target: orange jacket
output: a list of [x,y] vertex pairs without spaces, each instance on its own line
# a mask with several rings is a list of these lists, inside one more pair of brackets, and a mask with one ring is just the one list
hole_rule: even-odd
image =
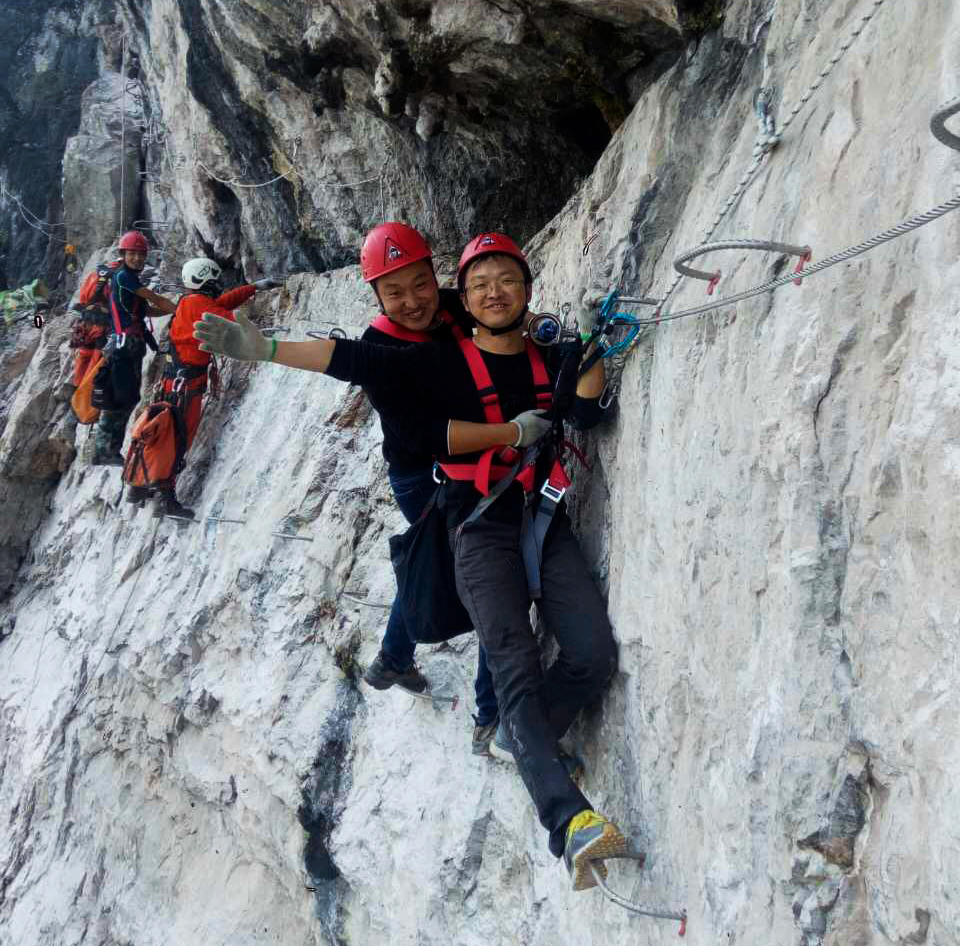
[[199,343],[193,336],[194,323],[200,320],[205,311],[235,321],[232,311],[250,299],[257,292],[253,285],[244,285],[225,293],[216,299],[199,293],[193,293],[183,297],[180,301],[170,327],[169,337],[181,362],[188,365],[205,366],[209,364],[212,355],[199,349]]

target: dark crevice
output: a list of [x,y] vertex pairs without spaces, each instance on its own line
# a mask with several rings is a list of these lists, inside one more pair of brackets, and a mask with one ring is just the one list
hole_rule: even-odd
[[330,851],[330,838],[342,811],[343,804],[350,787],[350,769],[348,760],[352,726],[360,701],[359,691],[344,681],[335,707],[321,728],[321,743],[311,770],[303,778],[301,789],[302,802],[298,812],[298,819],[306,834],[304,850],[304,865],[314,892],[317,915],[331,941],[339,946],[344,943],[340,929],[339,905],[345,885]]

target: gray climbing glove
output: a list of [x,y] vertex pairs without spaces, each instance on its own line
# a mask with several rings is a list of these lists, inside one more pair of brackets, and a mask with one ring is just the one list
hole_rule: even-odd
[[547,416],[547,412],[542,410],[531,410],[521,413],[510,421],[520,429],[517,439],[512,446],[516,448],[524,448],[532,445],[549,432],[553,425],[553,421]]
[[258,290],[268,290],[276,288],[280,288],[284,285],[283,281],[271,277],[267,277],[259,280],[253,283],[254,287]]
[[200,350],[222,355],[244,361],[270,361],[274,351],[274,342],[262,334],[260,330],[241,312],[236,313],[236,323],[213,313],[204,312],[202,318],[194,324],[194,337],[200,341]]

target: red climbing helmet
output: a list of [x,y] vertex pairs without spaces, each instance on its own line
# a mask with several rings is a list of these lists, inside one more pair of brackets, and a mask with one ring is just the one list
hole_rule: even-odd
[[399,222],[387,222],[376,226],[367,234],[361,250],[360,261],[362,278],[369,283],[391,272],[421,260],[432,258],[432,252],[424,237],[414,228]]
[[122,252],[127,250],[138,251],[145,253],[149,252],[149,244],[143,234],[135,230],[124,233],[118,242],[117,246],[118,250]]
[[471,239],[463,251],[458,266],[458,289],[463,293],[466,271],[470,264],[485,256],[493,254],[502,254],[514,258],[521,266],[527,283],[532,283],[532,275],[526,258],[522,251],[512,239],[501,233],[492,232],[480,234]]

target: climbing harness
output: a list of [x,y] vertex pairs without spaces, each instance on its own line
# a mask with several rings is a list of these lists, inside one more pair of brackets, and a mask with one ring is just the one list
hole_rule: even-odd
[[[686,911],[672,912],[674,911],[659,910],[631,902],[617,894],[609,888],[595,865],[591,863],[589,867],[595,880],[606,898],[636,914],[654,918],[676,920],[680,922],[680,926],[678,934],[681,937],[685,936],[687,921]],[[642,867],[645,856],[641,853],[627,854],[627,859],[637,860]]]
[[[437,464],[448,478],[459,481],[471,481],[482,497],[471,513],[458,528],[458,532],[476,520],[515,482],[523,487],[524,499],[520,538],[520,549],[525,568],[529,596],[536,601],[542,596],[541,573],[543,549],[549,526],[571,482],[562,462],[564,449],[573,446],[562,439],[562,419],[556,417],[554,443],[555,454],[546,478],[537,491],[535,481],[537,460],[545,444],[546,437],[522,451],[512,447],[491,448],[483,452],[476,463],[443,463]],[[463,338],[460,345],[482,403],[486,423],[505,423],[498,395],[480,351],[471,339]],[[531,340],[525,339],[525,348],[533,377],[536,408],[540,410],[556,409],[553,386],[538,348]],[[583,461],[582,455],[574,449],[574,453]]]
[[[490,483],[499,481],[513,472],[511,467],[520,455],[517,450],[511,447],[486,449],[476,463],[440,463],[440,468],[448,478],[460,481],[471,481],[484,498],[491,493]],[[486,423],[497,424],[505,423],[498,395],[480,351],[471,339],[464,338],[460,342],[461,349],[480,397]],[[552,387],[543,359],[535,345],[527,341],[524,347],[532,370],[537,409],[548,410],[552,405]],[[529,491],[533,489],[534,468],[531,463],[515,474],[515,478]]]

